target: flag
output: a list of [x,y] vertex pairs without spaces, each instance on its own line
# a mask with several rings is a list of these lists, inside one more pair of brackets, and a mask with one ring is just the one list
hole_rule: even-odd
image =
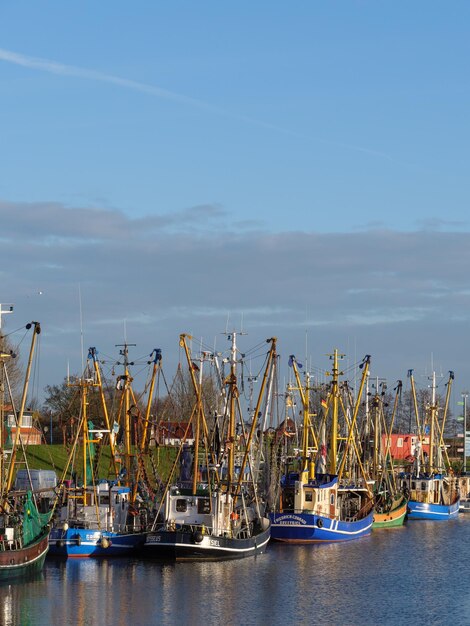
[[328,405],[327,404],[326,400],[322,398],[321,401],[321,405],[323,408],[327,408]]

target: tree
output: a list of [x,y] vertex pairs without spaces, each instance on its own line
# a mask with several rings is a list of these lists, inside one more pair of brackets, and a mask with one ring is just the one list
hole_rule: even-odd
[[24,382],[24,371],[19,358],[19,352],[18,347],[11,342],[8,337],[0,336],[0,352],[2,355],[2,360],[5,365],[5,372],[1,373],[2,379],[0,383],[3,394],[3,399],[5,404],[12,404],[12,399],[10,396],[10,391],[13,398],[14,405],[18,406]]

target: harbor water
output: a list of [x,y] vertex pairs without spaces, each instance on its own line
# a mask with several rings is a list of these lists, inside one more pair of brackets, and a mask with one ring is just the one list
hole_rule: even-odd
[[139,560],[91,559],[47,560],[42,574],[29,581],[2,585],[0,596],[0,623],[5,626],[80,625],[147,626],[154,624],[228,625],[265,624],[385,625],[389,624],[470,625],[470,515],[461,515],[455,520],[444,522],[413,521],[401,528],[375,531],[368,537],[347,543],[309,546],[270,544],[265,554],[239,561],[170,564]]

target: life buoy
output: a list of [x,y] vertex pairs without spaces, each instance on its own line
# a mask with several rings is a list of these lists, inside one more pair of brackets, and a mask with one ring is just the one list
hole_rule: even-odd
[[320,517],[318,520],[317,518],[317,524],[318,528],[322,528],[323,526],[323,521]]
[[203,541],[203,533],[199,530],[198,530],[193,533],[193,538],[194,542],[199,544],[200,543]]

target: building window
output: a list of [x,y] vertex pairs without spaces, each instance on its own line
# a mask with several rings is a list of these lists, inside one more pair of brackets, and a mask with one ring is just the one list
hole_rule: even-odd
[[398,448],[402,448],[403,446],[403,438],[401,437],[400,436],[397,440],[397,446]]

